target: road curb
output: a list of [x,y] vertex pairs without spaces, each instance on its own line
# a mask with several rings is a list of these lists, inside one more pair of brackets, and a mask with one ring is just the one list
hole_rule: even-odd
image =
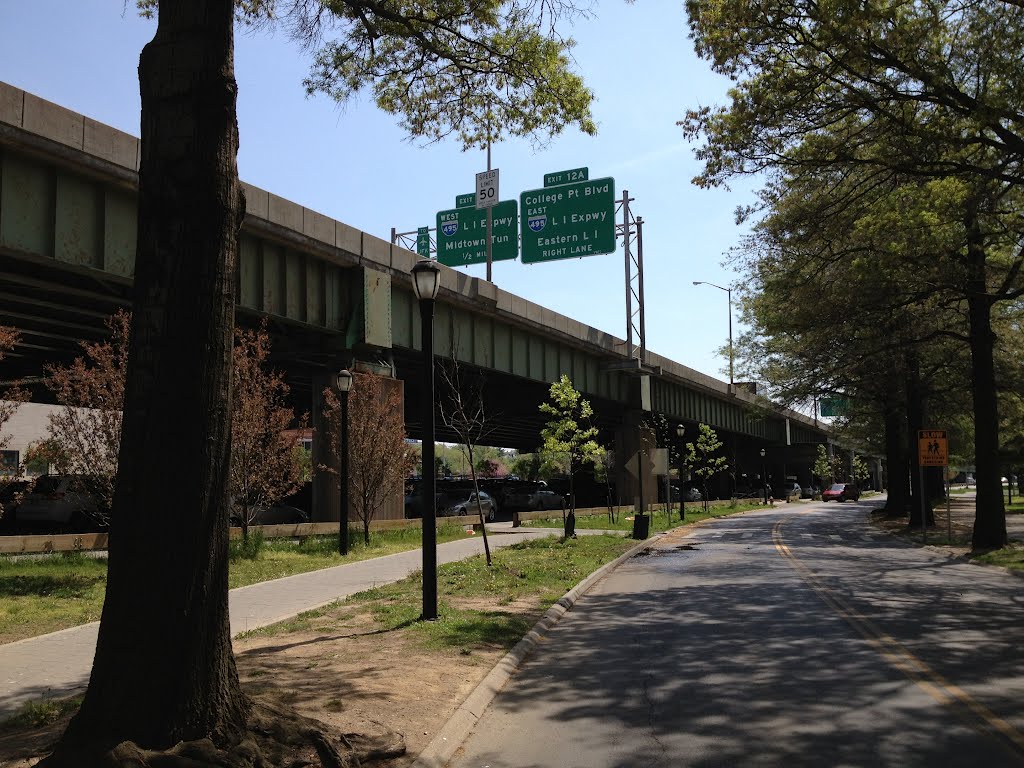
[[411,768],[443,768],[469,735],[490,703],[522,663],[534,650],[549,629],[556,624],[565,613],[571,610],[577,600],[605,575],[650,546],[651,540],[666,533],[660,532],[638,544],[612,561],[599,568],[561,597],[530,630],[522,640],[499,661],[456,710],[412,764]]

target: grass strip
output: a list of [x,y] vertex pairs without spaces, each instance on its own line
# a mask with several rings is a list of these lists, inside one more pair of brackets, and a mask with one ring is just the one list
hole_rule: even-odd
[[[709,506],[706,513],[700,501],[686,504],[685,519],[681,523],[678,504],[674,507],[670,518],[666,513],[663,506],[648,513],[650,519],[649,528],[650,532],[667,530],[681,525],[756,509],[763,509],[764,505],[757,503],[739,503],[732,505]],[[634,514],[624,514],[619,512],[612,521],[607,513],[583,515],[576,515],[576,529],[624,531],[632,531],[634,518]],[[548,518],[534,519],[523,521],[524,526],[551,528],[563,528],[563,522],[560,510]],[[784,506],[784,501],[776,506]]]
[[[276,636],[296,632],[321,631],[354,612],[370,612],[381,632],[406,631],[423,648],[469,654],[478,646],[511,648],[529,631],[537,617],[586,577],[636,544],[633,540],[617,534],[590,535],[574,539],[547,538],[527,541],[492,552],[493,565],[488,567],[482,555],[438,566],[438,620],[429,622],[417,621],[421,610],[422,575],[419,571],[400,581],[361,592],[336,603],[277,624],[253,630],[241,636]],[[515,604],[516,610],[502,610]]]
[[[107,562],[105,557],[93,557],[82,553],[70,552],[28,557],[0,557],[0,643],[7,643],[99,620],[106,589]],[[349,555],[344,558],[337,553],[337,536],[315,536],[302,539],[264,539],[254,530],[247,545],[239,540],[230,544],[229,587],[233,588],[418,548],[421,541],[420,528],[373,532],[369,546],[363,542],[361,531],[352,531]],[[438,528],[438,543],[462,539],[467,535],[462,527],[449,525]]]
[[1000,566],[1017,571],[1024,571],[1024,543],[1014,542],[1001,549],[975,555],[971,555],[971,559],[978,563]]

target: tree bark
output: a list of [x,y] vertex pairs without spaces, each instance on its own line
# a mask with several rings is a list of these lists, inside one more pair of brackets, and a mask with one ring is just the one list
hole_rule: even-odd
[[910,460],[910,498],[909,525],[914,528],[922,528],[922,512],[926,526],[931,527],[935,524],[934,514],[928,499],[928,495],[919,466],[918,447],[918,432],[925,428],[926,406],[923,383],[921,379],[920,368],[915,350],[911,349],[907,353],[908,358],[907,389],[907,412],[908,426],[907,443]]
[[140,176],[134,307],[123,428],[110,535],[109,575],[95,658],[86,697],[53,756],[40,765],[92,765],[92,756],[128,740],[145,749],[166,749],[179,742],[209,737],[221,746],[239,742],[246,727],[247,705],[240,688],[230,641],[227,576],[231,366],[238,232],[245,207],[237,175],[236,85],[233,70],[233,0],[165,0],[159,4],[157,34],[142,52],[139,68],[142,107]]
[[894,374],[891,380],[884,408],[886,461],[889,469],[888,476],[886,513],[894,517],[907,516],[909,491],[909,466],[906,410],[903,405],[898,374]]
[[972,358],[972,392],[975,420],[976,512],[972,541],[973,549],[990,549],[1004,547],[1008,542],[1000,476],[997,392],[993,352],[995,336],[991,326],[992,299],[987,290],[986,273],[986,253],[978,221],[973,215],[967,219],[967,264],[969,272],[967,290],[969,329],[969,342]]

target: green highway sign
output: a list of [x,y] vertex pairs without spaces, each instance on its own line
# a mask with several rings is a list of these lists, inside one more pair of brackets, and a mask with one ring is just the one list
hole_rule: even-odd
[[417,240],[416,249],[418,254],[426,258],[430,258],[430,244],[429,227],[419,227],[417,231]]
[[544,187],[555,186],[580,181],[585,181],[589,179],[589,169],[585,167],[574,169],[547,174],[544,175]]
[[456,208],[475,207],[476,203],[476,192],[472,193],[457,195],[455,204]]
[[843,416],[848,412],[850,404],[849,399],[844,397],[834,396],[832,397],[823,397],[820,402],[820,415],[823,417],[839,417]]
[[[487,209],[475,209],[475,194],[470,196],[473,207],[464,207],[437,212],[436,247],[437,261],[448,266],[463,266],[473,264],[486,263],[486,233]],[[517,233],[518,207],[515,200],[501,202],[491,208],[492,214],[492,261],[513,260],[518,256],[518,240]]]
[[609,253],[616,251],[614,178],[606,178],[581,181],[522,192],[520,198],[521,213],[522,263],[531,263]]

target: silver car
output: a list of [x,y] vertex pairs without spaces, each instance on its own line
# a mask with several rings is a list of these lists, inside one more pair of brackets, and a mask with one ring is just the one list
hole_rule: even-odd
[[[478,513],[477,499],[478,495],[472,491],[465,500],[457,501],[448,505],[442,513],[446,516],[455,516],[474,515]],[[493,499],[486,493],[482,491],[479,494],[479,501],[480,507],[486,520],[493,521],[495,518],[497,506]]]

